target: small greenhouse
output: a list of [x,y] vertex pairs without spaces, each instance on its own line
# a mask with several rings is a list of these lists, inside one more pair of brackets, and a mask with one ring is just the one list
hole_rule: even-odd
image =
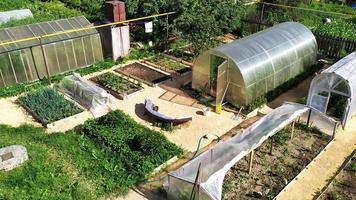
[[257,33],[250,36],[216,48],[207,51],[198,56],[194,64],[193,73],[192,87],[196,89],[205,88],[210,89],[210,94],[216,97],[217,104],[221,104],[223,100],[243,106],[247,105],[258,97],[263,95],[292,78],[301,73],[316,62],[317,54],[317,45],[316,40],[311,31],[300,23],[292,22],[286,22]]
[[[64,19],[53,21],[1,29],[0,30],[0,87],[10,86],[19,83],[31,81],[52,75],[72,70],[90,65],[103,59],[101,43],[99,33],[94,29],[82,30],[78,32],[70,32],[58,35],[48,35],[61,32],[93,26],[85,17],[76,17],[74,18]],[[28,40],[16,43],[6,44],[8,42],[27,39],[27,38],[45,36],[40,39]],[[49,69],[46,70],[45,62]]]
[[307,103],[307,105],[327,114],[332,115],[342,121],[343,126],[345,126],[348,119],[349,119],[356,114],[356,102],[354,98],[356,98],[356,52],[354,52],[339,61],[315,77],[312,82],[310,88]]

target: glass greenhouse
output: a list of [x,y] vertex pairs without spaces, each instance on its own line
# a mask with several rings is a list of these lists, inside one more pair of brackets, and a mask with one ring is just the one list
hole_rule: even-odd
[[345,126],[348,119],[349,119],[356,114],[356,102],[354,98],[356,98],[356,52],[354,52],[342,59],[332,66],[325,70],[314,78],[311,84],[308,97],[307,105],[316,109],[324,113],[330,114],[333,109],[337,112],[335,117],[339,118],[342,122],[343,126]]
[[217,104],[221,104],[224,99],[230,102],[243,106],[247,105],[258,97],[263,95],[292,78],[301,73],[316,62],[317,54],[317,45],[316,40],[312,32],[300,23],[292,22],[286,22],[257,33],[250,36],[216,48],[207,51],[198,56],[194,64],[193,73],[192,87],[197,89],[202,88],[210,88],[210,94],[216,97]]
[[[53,75],[78,68],[87,66],[103,59],[101,43],[99,34],[95,29],[85,30],[47,37],[40,39],[30,40],[12,44],[1,45],[1,43],[9,42],[28,38],[41,36],[71,30],[93,26],[85,17],[76,17],[74,18],[64,19],[53,21],[15,27],[0,29],[0,87],[9,86],[18,83],[32,81],[47,76],[45,61],[47,63],[49,75]],[[41,43],[44,48],[42,53]]]

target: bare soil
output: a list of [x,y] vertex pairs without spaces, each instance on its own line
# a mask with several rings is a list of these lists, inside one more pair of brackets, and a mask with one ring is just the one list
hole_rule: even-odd
[[356,198],[356,155],[355,153],[351,159],[351,160],[331,184],[324,194],[322,195],[320,199],[323,200],[340,200],[338,199],[347,200],[355,200]]
[[148,82],[154,84],[161,82],[170,78],[170,77],[162,73],[148,67],[144,65],[137,62],[130,64],[120,68],[115,71],[121,72],[124,74],[129,75],[132,77],[140,79]]
[[249,176],[248,172],[248,156],[236,163],[230,170],[225,177],[223,189],[223,195],[224,199],[272,199],[296,176],[323,150],[330,140],[330,136],[324,135],[317,135],[306,132],[296,127],[293,138],[290,140],[290,135],[284,136],[285,144],[278,144],[274,142],[272,154],[270,154],[271,144],[271,139],[268,140],[257,149],[255,151],[252,172]]

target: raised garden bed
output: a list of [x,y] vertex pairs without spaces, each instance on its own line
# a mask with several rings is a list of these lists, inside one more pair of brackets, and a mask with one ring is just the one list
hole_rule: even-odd
[[46,126],[51,123],[79,113],[84,111],[74,103],[68,100],[54,88],[41,88],[43,89],[36,90],[18,98],[18,102],[38,121],[44,126]]
[[356,185],[356,149],[350,159],[351,160],[347,159],[346,165],[343,165],[344,167],[340,173],[339,173],[326,190],[324,194],[321,195],[319,199],[322,200],[337,200],[341,199],[343,200],[354,199],[356,196],[356,189],[355,191]]
[[144,62],[149,65],[154,67],[172,74],[177,73],[181,74],[182,73],[189,71],[190,71],[190,68],[186,65],[181,63],[162,55],[155,55],[155,56],[148,58],[143,61]]
[[98,84],[99,86],[108,91],[114,96],[119,99],[123,100],[126,96],[138,91],[142,89],[142,87],[140,84],[140,82],[137,84],[121,76],[116,75],[113,73],[109,72],[92,78],[90,80]]
[[[309,128],[305,125],[300,123],[296,123],[293,139],[290,139],[291,135],[291,127],[288,127],[282,130],[258,148],[255,152],[253,163],[252,173],[248,175],[248,156],[244,159],[236,163],[230,170],[225,177],[223,189],[224,199],[253,199],[257,198],[262,199],[272,199],[322,151],[330,141],[330,136],[326,135],[315,128]],[[270,154],[271,144],[272,139],[274,142],[272,154]]]
[[150,86],[154,86],[156,84],[166,80],[170,79],[171,77],[163,73],[146,66],[140,63],[136,62],[119,68],[114,71],[116,71],[127,76],[137,80],[145,83]]

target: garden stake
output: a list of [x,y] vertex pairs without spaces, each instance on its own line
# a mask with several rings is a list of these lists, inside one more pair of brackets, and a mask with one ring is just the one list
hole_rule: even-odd
[[294,120],[292,124],[291,138],[292,140],[294,135],[295,122]]
[[253,149],[250,153],[249,164],[249,168],[248,173],[251,174],[252,170],[252,165],[254,153],[254,151]]
[[272,137],[271,139],[270,142],[271,140],[270,145],[270,150],[269,154],[272,155],[273,153],[273,147],[274,141]]

